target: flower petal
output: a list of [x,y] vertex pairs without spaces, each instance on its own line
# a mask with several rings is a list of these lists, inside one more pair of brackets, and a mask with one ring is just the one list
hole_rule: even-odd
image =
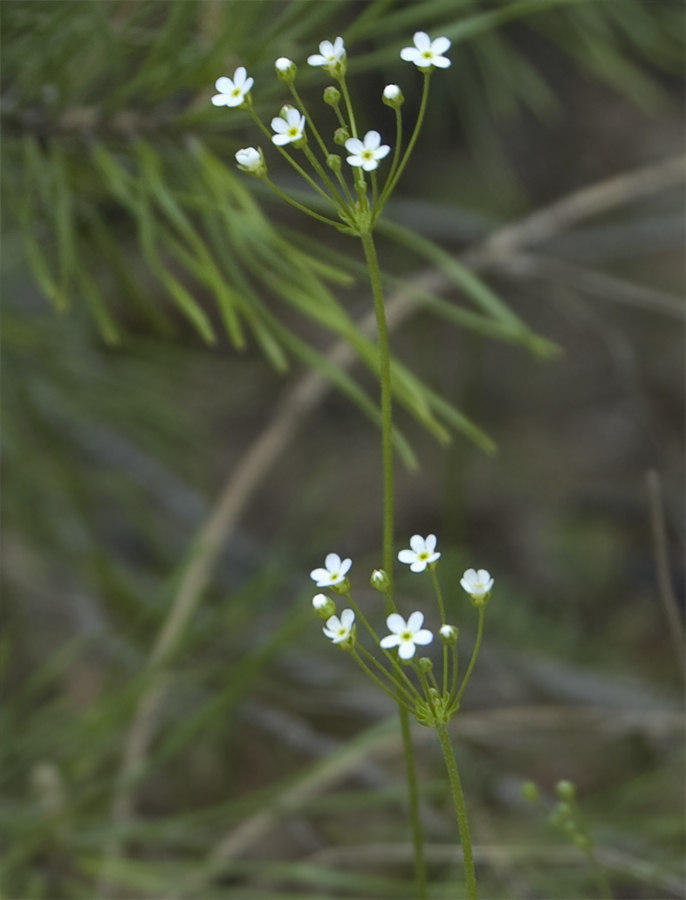
[[211,99],[212,104],[216,106],[221,106],[228,105],[229,97],[225,94],[216,94]]
[[425,549],[425,541],[423,537],[418,534],[414,534],[410,539],[410,545],[412,549],[417,553],[422,553]]
[[341,559],[339,555],[335,553],[328,553],[325,559],[325,565],[326,569],[330,572],[339,571],[341,566]]
[[297,108],[291,106],[286,112],[286,120],[289,127],[299,126],[301,122],[301,115]]
[[310,572],[310,577],[319,584],[329,584],[330,578],[330,573],[326,569],[318,568]]
[[425,560],[416,560],[410,567],[411,571],[418,573],[422,572],[426,569],[427,563]]
[[346,160],[351,166],[358,167],[364,165],[364,160],[359,156],[349,156]]
[[415,611],[409,616],[407,623],[407,629],[413,632],[418,631],[422,628],[424,620],[424,614],[420,611]]
[[488,571],[483,569],[479,569],[477,573],[478,580],[484,584],[485,584],[489,581],[491,577]]
[[435,549],[437,542],[437,537],[433,534],[431,534],[426,537],[425,544],[426,549],[429,553],[433,553]]
[[392,148],[388,145],[383,145],[375,151],[375,158],[378,160],[385,158]]
[[404,61],[415,62],[421,57],[420,51],[415,48],[410,47],[400,50],[400,56]]
[[340,565],[339,571],[341,575],[345,575],[350,569],[352,565],[352,560],[348,558],[342,561]]
[[254,78],[250,77],[246,79],[246,80],[243,86],[242,85],[242,90],[244,94],[248,93],[252,87],[254,83]]
[[372,171],[378,168],[378,162],[373,159],[365,159],[362,165],[364,171]]
[[246,79],[247,71],[245,67],[241,66],[235,70],[233,81],[236,87],[242,87]]
[[463,575],[463,580],[470,582],[474,582],[478,580],[478,576],[476,570],[471,568],[465,571]]
[[397,646],[401,643],[400,638],[397,634],[391,634],[381,639],[380,643],[380,647],[384,649],[390,649],[393,647]]
[[325,65],[327,61],[324,56],[318,54],[314,54],[309,56],[307,60],[308,64],[312,66],[320,66]]
[[414,34],[413,39],[415,46],[418,50],[423,51],[431,47],[431,41],[428,34],[424,32],[419,31]]
[[344,41],[341,36],[337,36],[332,47],[332,51],[335,55],[339,56],[343,52],[344,48]]
[[334,45],[330,41],[326,40],[320,43],[319,48],[321,54],[325,57],[332,55],[334,51]]
[[403,617],[397,613],[392,613],[387,618],[386,623],[389,630],[394,634],[398,634],[406,629],[407,625]]
[[350,629],[354,622],[355,618],[355,614],[352,609],[346,608],[341,613],[340,617],[341,623],[346,629]]
[[445,37],[437,37],[431,44],[431,51],[437,55],[441,55],[445,53],[451,46],[451,42],[449,38]]
[[416,644],[422,645],[426,645],[432,642],[433,638],[433,633],[426,629],[421,629],[415,633],[413,639]]
[[352,154],[358,155],[365,149],[364,145],[360,139],[356,138],[349,138],[345,143],[345,148]]
[[445,69],[451,66],[451,60],[445,57],[441,56],[433,57],[432,64],[437,67]]
[[402,549],[398,554],[398,560],[406,564],[412,563],[416,561],[416,554],[414,551],[407,549]]
[[284,134],[277,134],[272,137],[272,141],[275,145],[279,146],[283,146],[291,142],[291,138]]
[[284,135],[288,127],[285,121],[280,117],[276,117],[271,120],[271,128],[276,132]]
[[376,150],[379,146],[381,142],[381,136],[376,130],[372,130],[367,132],[364,138],[364,145],[366,149]]
[[237,96],[227,95],[226,105],[231,107],[235,107],[241,105],[244,101],[244,97],[242,94]]
[[402,659],[409,659],[413,657],[415,653],[416,648],[414,643],[410,641],[406,641],[399,644],[398,656]]
[[228,93],[232,91],[234,87],[233,81],[229,77],[223,76],[216,80],[215,85],[217,90],[223,93]]

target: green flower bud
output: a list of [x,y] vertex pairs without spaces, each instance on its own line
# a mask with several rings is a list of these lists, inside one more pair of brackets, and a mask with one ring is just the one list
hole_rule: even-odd
[[334,141],[337,145],[344,146],[346,142],[351,136],[349,131],[347,127],[339,127],[334,133]]
[[539,789],[535,782],[531,781],[526,781],[521,786],[521,793],[523,798],[533,803],[538,803],[540,799],[540,794]]
[[323,620],[327,620],[336,614],[336,606],[333,600],[325,595],[321,593],[314,596],[312,602],[313,608],[317,616]]
[[341,99],[341,94],[339,90],[333,86],[329,86],[325,88],[323,95],[324,102],[333,107],[337,106]]
[[293,61],[285,57],[281,57],[275,61],[275,66],[277,77],[286,84],[292,83],[295,79],[297,72],[297,67]]
[[372,587],[380,592],[385,593],[390,589],[390,580],[386,572],[382,569],[375,569],[372,574],[370,579],[370,583]]
[[426,657],[421,657],[418,661],[419,666],[422,671],[427,673],[433,671],[433,664],[430,658]]
[[279,116],[283,119],[287,121],[287,115],[289,110],[295,108],[290,104],[286,104],[280,109]]
[[382,96],[383,103],[388,106],[395,109],[399,109],[404,102],[404,97],[401,90],[398,85],[390,84],[385,87]]
[[329,168],[336,172],[340,172],[342,163],[340,155],[335,154],[329,154],[326,159],[326,163]]
[[573,802],[575,800],[576,792],[574,784],[570,781],[566,780],[561,780],[556,784],[555,791],[560,800]]
[[442,643],[447,646],[451,646],[457,643],[459,631],[455,626],[445,624],[439,629],[439,633]]

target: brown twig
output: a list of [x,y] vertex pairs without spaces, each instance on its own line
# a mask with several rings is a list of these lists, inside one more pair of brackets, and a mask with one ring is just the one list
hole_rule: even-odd
[[[234,532],[238,522],[251,497],[275,462],[295,436],[301,424],[321,402],[331,387],[330,383],[318,372],[308,372],[287,391],[266,428],[245,453],[223,487],[217,503],[194,543],[194,548],[168,616],[157,639],[149,661],[151,676],[126,736],[112,810],[112,823],[120,828],[133,820],[134,783],[143,766],[169,685],[164,671],[208,583],[221,549]],[[605,181],[572,194],[550,207],[502,228],[460,257],[462,263],[477,272],[497,264],[528,246],[542,243],[575,224],[613,207],[657,192],[684,180],[686,173],[685,156]],[[407,287],[390,297],[387,303],[388,329],[395,329],[418,308],[417,292],[439,293],[453,286],[447,275],[432,268],[409,280]],[[122,844],[116,839],[105,850],[99,896],[107,897],[113,888],[108,866],[122,854]],[[357,357],[351,346],[343,341],[336,341],[327,355],[329,360],[343,369],[351,368]],[[372,311],[356,324],[365,334],[374,335],[375,319]]]
[[659,475],[652,469],[645,474],[650,507],[650,517],[660,597],[663,604],[678,663],[682,673],[686,675],[686,652],[684,626],[678,607],[670,575],[668,543]]

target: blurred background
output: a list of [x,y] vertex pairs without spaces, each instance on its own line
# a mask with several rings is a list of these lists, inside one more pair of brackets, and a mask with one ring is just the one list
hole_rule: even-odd
[[[320,96],[330,77],[305,63],[323,39],[346,38],[351,95],[363,130],[374,127],[392,144],[394,114],[380,102],[385,83],[402,86],[406,124],[414,122],[421,92],[421,75],[397,55],[418,29],[452,38],[452,67],[433,76],[427,121],[378,237],[390,311],[409,290],[411,302],[393,325],[390,344],[414,388],[398,395],[397,424],[406,442],[397,470],[397,542],[434,531],[442,554],[439,571],[465,659],[474,640],[476,615],[458,581],[466,566],[487,567],[496,578],[480,660],[451,733],[461,766],[484,898],[597,898],[598,886],[587,862],[519,792],[533,778],[550,806],[557,779],[572,779],[616,898],[683,897],[683,297],[684,9],[679,0],[372,0],[79,0],[2,3],[4,470],[4,582],[1,896],[9,900],[327,897],[414,898],[402,757],[392,703],[325,639],[311,611],[311,571],[333,550],[354,560],[351,583],[371,621],[383,623],[383,603],[367,582],[381,558],[381,472],[375,377],[335,343],[369,346],[362,320],[372,304],[357,242],[313,223],[235,169],[234,152],[261,139],[245,112],[210,106],[216,78],[247,66],[256,111],[267,122],[289,98],[272,67],[280,55],[299,64],[298,87],[323,134],[337,125]],[[443,766],[434,732],[415,726],[432,899],[466,897]],[[400,610],[433,609],[428,582],[403,570],[397,584]],[[309,196],[262,139],[273,180],[300,200]],[[483,280],[465,284],[459,259]]]

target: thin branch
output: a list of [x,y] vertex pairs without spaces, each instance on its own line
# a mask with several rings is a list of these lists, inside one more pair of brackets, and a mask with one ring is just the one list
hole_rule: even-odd
[[645,474],[650,506],[650,516],[660,596],[663,604],[678,663],[682,673],[686,675],[686,653],[684,624],[677,603],[670,575],[667,531],[662,500],[660,480],[656,471],[650,470]]
[[[323,400],[332,386],[319,372],[309,371],[287,390],[263,432],[247,450],[227,479],[216,504],[194,543],[193,550],[168,616],[155,643],[149,662],[151,677],[125,738],[111,815],[113,825],[119,830],[134,819],[135,780],[143,768],[170,682],[164,672],[208,583],[222,548],[235,532],[238,522],[254,493],[263,482],[267,473],[295,437],[301,425]],[[585,219],[621,204],[652,194],[683,181],[686,174],[685,156],[617,177],[582,190],[513,224],[496,230],[494,234],[459,257],[462,263],[477,272],[502,264],[504,258],[527,246],[545,241]],[[421,306],[416,296],[422,292],[438,293],[453,287],[451,279],[440,271],[430,267],[408,281],[407,286],[390,297],[386,305],[387,326],[391,330],[397,328]],[[109,865],[122,855],[122,843],[116,839],[105,850],[98,896],[109,897],[114,887],[108,873]],[[358,356],[349,344],[341,340],[335,341],[327,355],[329,361],[343,369],[351,368]],[[377,325],[372,310],[355,324],[364,334],[373,335]]]

